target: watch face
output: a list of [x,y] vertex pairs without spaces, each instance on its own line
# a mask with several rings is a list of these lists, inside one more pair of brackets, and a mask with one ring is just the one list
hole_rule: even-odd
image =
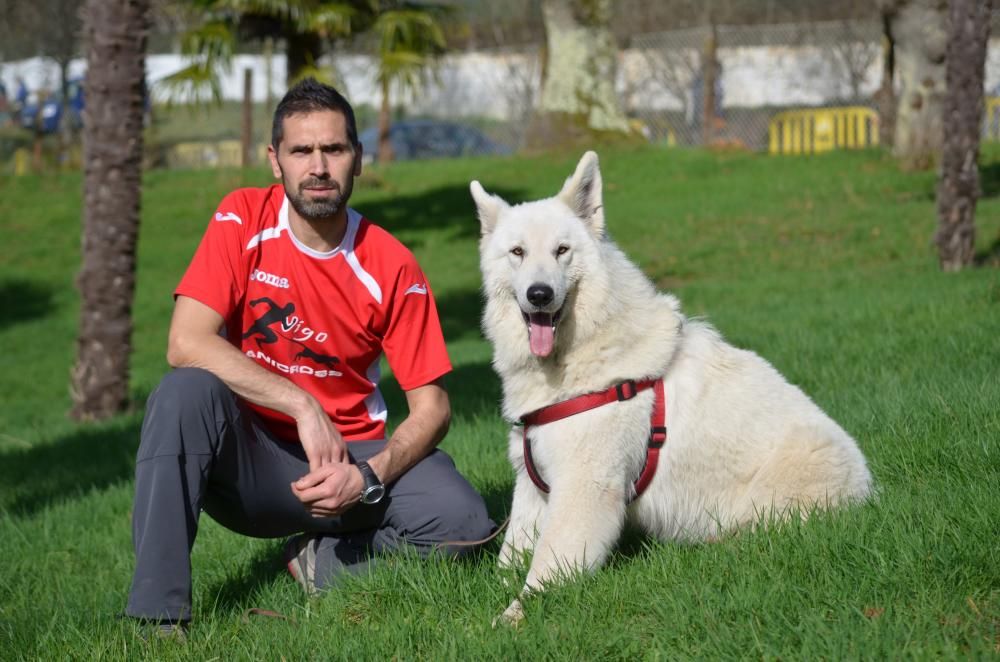
[[362,503],[370,505],[377,503],[382,499],[385,493],[385,487],[382,485],[373,485],[373,486],[366,488],[362,495],[361,499]]

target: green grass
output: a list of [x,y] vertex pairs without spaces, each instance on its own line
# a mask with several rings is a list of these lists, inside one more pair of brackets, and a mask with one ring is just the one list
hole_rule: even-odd
[[[616,240],[664,288],[679,294],[689,315],[707,316],[731,342],[763,354],[859,440],[879,485],[879,497],[867,505],[699,547],[660,543],[631,532],[602,571],[529,600],[523,628],[492,630],[489,622],[513,596],[494,567],[496,546],[472,560],[454,563],[397,558],[372,575],[316,600],[306,599],[280,566],[280,541],[246,540],[205,519],[194,553],[196,624],[186,645],[136,640],[130,625],[113,619],[123,608],[132,566],[130,523],[132,464],[141,416],[137,412],[104,424],[74,425],[65,416],[78,310],[73,281],[78,261],[81,180],[73,175],[0,180],[0,304],[0,658],[297,659],[381,659],[994,658],[1000,655],[1000,318],[1000,152],[985,153],[977,241],[985,266],[959,274],[940,274],[930,242],[935,226],[933,173],[902,173],[878,151],[790,159],[643,148],[602,151],[608,224]],[[366,175],[353,203],[413,248],[436,291],[455,370],[450,382],[456,417],[445,447],[486,498],[496,520],[507,515],[512,481],[498,409],[499,388],[479,326],[478,226],[466,185],[473,177],[515,202],[552,194],[571,171],[578,154],[529,159],[469,160],[397,165]],[[137,407],[167,369],[164,351],[172,291],[219,197],[234,186],[269,182],[263,171],[150,172],[145,181],[131,382]],[[290,621],[242,616],[251,606],[277,610]],[[387,396],[397,422],[403,410],[402,395],[392,387]]]

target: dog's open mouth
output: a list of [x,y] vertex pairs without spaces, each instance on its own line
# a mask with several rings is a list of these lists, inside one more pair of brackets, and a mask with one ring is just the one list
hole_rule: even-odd
[[538,312],[528,313],[521,311],[528,328],[530,349],[534,355],[545,358],[553,351],[556,327],[560,319],[562,310],[560,309],[554,313]]

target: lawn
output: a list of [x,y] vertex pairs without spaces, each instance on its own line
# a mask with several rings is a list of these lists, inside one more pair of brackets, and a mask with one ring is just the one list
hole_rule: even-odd
[[[196,620],[187,643],[140,641],[129,623],[119,621],[133,564],[130,537],[131,475],[143,400],[167,369],[164,353],[172,292],[219,198],[232,187],[270,182],[267,171],[155,171],[145,177],[132,369],[135,411],[103,424],[76,425],[66,418],[79,303],[73,281],[79,258],[80,176],[67,174],[0,180],[0,348],[0,658],[7,659],[388,659],[983,658],[1000,656],[1000,237],[1000,150],[985,153],[977,248],[984,266],[958,274],[940,274],[930,242],[935,226],[933,173],[901,173],[890,158],[877,151],[790,158],[627,147],[602,151],[606,214],[612,236],[661,287],[680,295],[687,315],[708,317],[731,342],[762,354],[857,438],[879,485],[878,497],[866,505],[706,545],[686,546],[652,541],[630,531],[605,569],[528,601],[522,628],[493,630],[489,623],[514,594],[501,580],[519,578],[494,569],[497,546],[459,563],[398,558],[318,599],[307,599],[280,564],[281,541],[245,539],[204,518],[194,556]],[[471,178],[514,202],[552,194],[571,172],[578,155],[397,164],[364,174],[352,204],[390,230],[417,254],[435,290],[455,371],[449,381],[456,416],[444,447],[487,500],[495,520],[507,516],[513,479],[498,411],[499,387],[479,325],[478,225],[467,187]],[[401,420],[404,402],[398,388],[385,384],[393,423]],[[286,620],[245,615],[254,607],[278,611]]]

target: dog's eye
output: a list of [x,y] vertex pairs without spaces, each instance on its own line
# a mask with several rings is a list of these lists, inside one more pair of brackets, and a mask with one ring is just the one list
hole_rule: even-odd
[[557,248],[556,255],[559,256],[563,255],[566,253],[570,250],[570,247],[566,245],[561,245]]
[[518,257],[523,257],[524,253],[523,249],[521,247],[517,246],[510,250],[510,253]]

